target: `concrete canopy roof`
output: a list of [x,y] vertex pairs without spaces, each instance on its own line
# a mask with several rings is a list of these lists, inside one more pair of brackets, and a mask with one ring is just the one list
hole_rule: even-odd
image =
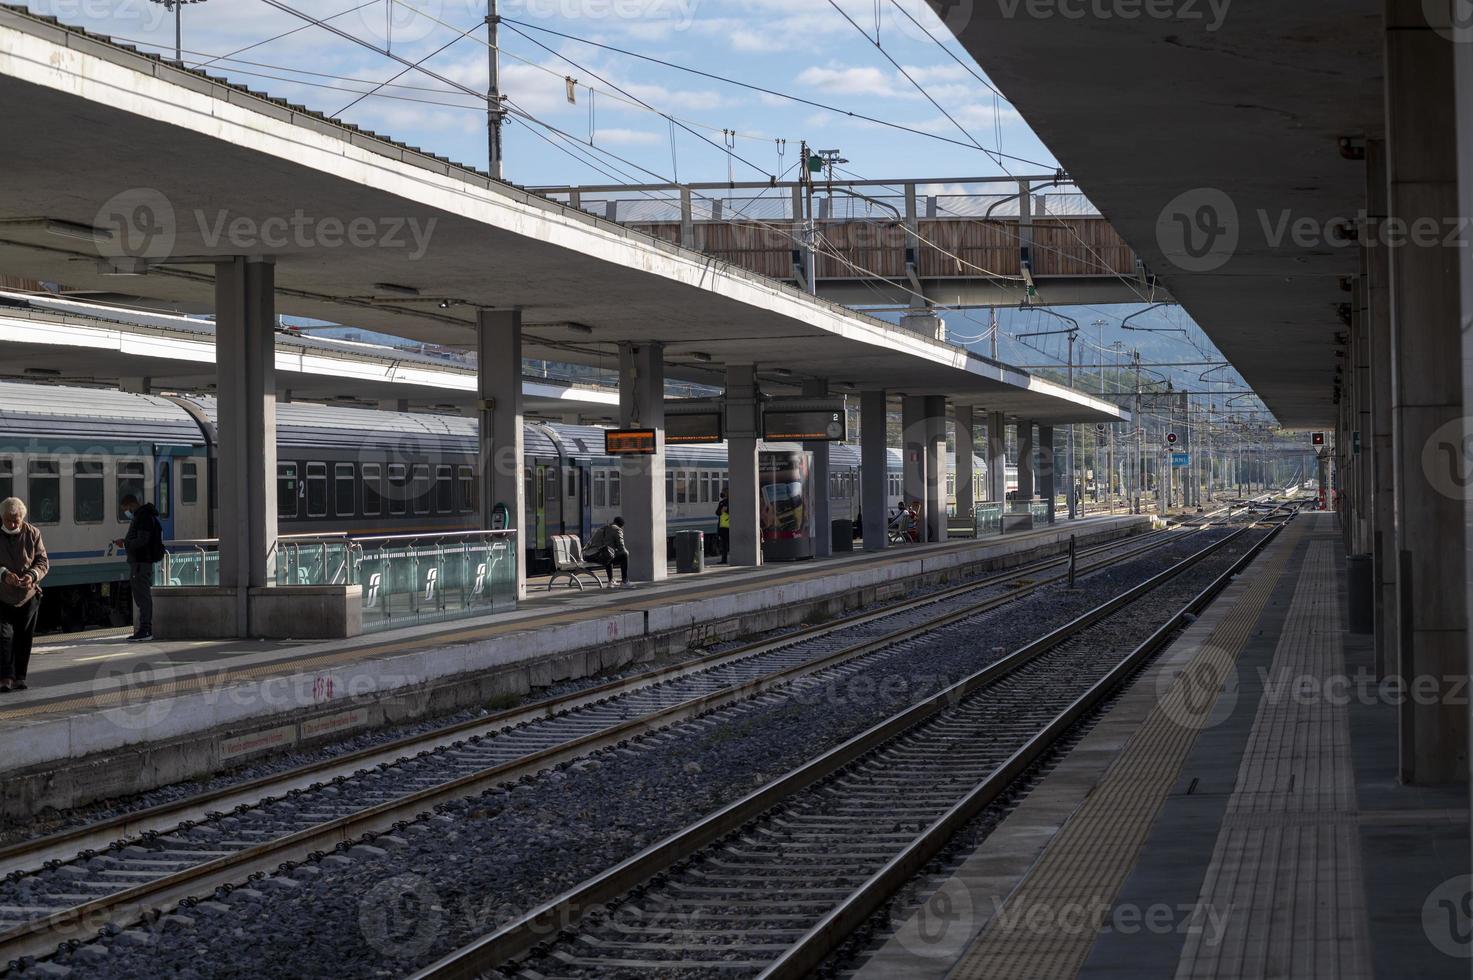
[[[154,390],[205,391],[214,386],[216,355],[213,324],[164,314],[137,318],[154,322],[132,323],[74,312],[0,307],[0,340],[5,356],[0,361],[0,377],[56,383],[114,385],[131,378],[148,378]],[[278,333],[276,348],[276,379],[278,391],[290,391],[296,400],[331,401],[348,399],[371,402],[402,399],[421,406],[474,407],[478,395],[474,368],[424,355],[349,342]],[[527,378],[523,382],[523,409],[529,415],[587,415],[601,418],[618,414],[618,395],[614,389]],[[0,301],[13,295],[0,293]]]
[[[1339,139],[1375,137],[1382,131],[1382,4],[1377,0],[1278,2],[1264,0],[1170,0],[1163,3],[1043,0],[930,0],[933,7],[1086,193],[1288,427],[1323,425],[1333,421],[1334,334],[1345,330],[1336,308],[1352,299],[1339,280],[1359,273],[1359,250],[1323,233],[1336,219],[1356,219],[1366,202],[1366,165],[1341,156]],[[1206,204],[1238,237],[1224,236],[1204,262],[1185,253],[1179,219],[1194,222]],[[1308,219],[1315,231],[1300,242],[1276,235],[1283,221]]]
[[[1047,423],[1119,419],[1118,407],[1002,366],[560,205],[467,169],[8,7],[0,7],[0,126],[24,136],[0,146],[0,270],[112,295],[122,290],[203,311],[213,304],[212,257],[247,254],[275,260],[278,310],[440,344],[471,347],[476,309],[523,309],[527,357],[612,365],[618,342],[664,342],[671,375],[720,383],[719,364],[748,363],[849,386],[943,395]],[[147,276],[120,278],[99,274],[99,252],[131,268],[140,254],[151,259]],[[94,228],[119,230],[110,240],[91,241]]]

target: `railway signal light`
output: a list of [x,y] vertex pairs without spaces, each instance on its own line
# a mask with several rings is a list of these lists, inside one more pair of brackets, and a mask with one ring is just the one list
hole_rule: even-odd
[[1178,435],[1174,432],[1167,432],[1166,439],[1168,445],[1175,445],[1178,440]]
[[1325,432],[1312,432],[1312,445],[1318,447],[1325,445]]

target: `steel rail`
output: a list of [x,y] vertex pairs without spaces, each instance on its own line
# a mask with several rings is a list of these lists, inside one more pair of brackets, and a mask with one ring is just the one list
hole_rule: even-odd
[[[717,840],[738,829],[785,799],[826,779],[903,732],[950,707],[981,688],[1014,671],[1158,588],[1250,531],[1255,525],[1245,526],[955,684],[899,712],[688,827],[669,836],[414,974],[414,980],[470,980],[522,955],[577,920],[587,910],[613,900]],[[931,631],[932,623],[910,628],[912,636]]]
[[[1065,555],[1046,558],[916,598],[857,613],[783,636],[693,658],[669,667],[655,668],[569,694],[461,722],[427,733],[413,735],[206,793],[0,848],[0,876],[41,867],[46,861],[67,859],[86,849],[100,850],[115,841],[133,840],[144,833],[171,830],[183,823],[297,789],[424,752],[575,709],[752,656],[771,652],[978,590],[996,588],[1068,561]],[[1111,563],[1144,554],[1169,542],[1172,532],[1160,531],[1142,535],[1148,542],[1112,558]],[[1078,552],[1078,557],[1086,558],[1130,544],[1130,539],[1118,539]],[[1009,595],[1015,599],[1032,591],[1024,585]],[[1093,571],[1109,563],[1098,563],[1081,571]],[[1060,580],[1058,576],[1035,583],[1041,585]]]
[[[1011,603],[1067,576],[1067,572],[1029,581],[1008,593],[986,599],[916,627],[908,627],[736,685],[678,703],[629,721],[334,819],[24,923],[0,933],[0,962],[47,952],[59,942],[119,920],[131,920],[260,871],[274,870],[284,862],[301,860],[367,834],[387,830],[442,803],[541,771],[778,687],[794,679]],[[514,710],[494,719],[474,719],[474,726],[496,730],[513,723],[509,718],[521,714],[533,720],[732,661],[787,646],[968,592],[998,586],[1042,568],[1067,562],[1067,556],[1053,558],[884,610],[856,615],[826,626],[681,665],[674,671],[654,671],[562,699]],[[80,840],[97,841],[104,832],[91,827],[34,842],[39,846],[15,845],[8,852],[33,864],[39,854],[62,850],[70,858],[79,857]],[[178,815],[187,810],[207,817],[223,804],[222,794],[245,792],[242,786],[202,800],[167,806],[175,820],[168,829],[179,828]],[[1180,535],[1167,533],[1142,546],[1087,567],[1089,573],[1158,548]],[[364,769],[365,754],[392,754],[390,745],[331,760],[333,771]],[[325,766],[291,772],[293,787],[306,781],[323,782]],[[279,776],[253,781],[285,792],[288,784]],[[433,733],[438,744],[452,744],[462,731]],[[104,825],[133,824],[147,810]],[[404,741],[425,748],[428,739],[413,737]],[[1101,551],[1120,546],[1118,540],[1093,550]],[[249,804],[265,802],[257,795]]]
[[980,783],[832,910],[758,976],[763,980],[794,980],[806,976],[836,950],[844,940],[920,872],[954,836],[998,798],[1059,742],[1079,721],[1092,713],[1153,657],[1170,644],[1189,619],[1201,611],[1278,535],[1284,525],[1277,524],[1236,562],[1173,614],[1174,615]]

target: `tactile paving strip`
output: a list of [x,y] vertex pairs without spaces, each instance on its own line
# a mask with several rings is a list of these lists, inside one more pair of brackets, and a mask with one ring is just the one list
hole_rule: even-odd
[[1332,541],[1311,542],[1275,654],[1198,903],[1219,910],[1225,925],[1221,936],[1188,935],[1176,979],[1293,977],[1297,980],[1371,977],[1371,954],[1356,815],[1358,809],[1351,754],[1348,714],[1344,700],[1324,696],[1327,680],[1345,677]]
[[1152,825],[1155,815],[1175,783],[1198,732],[1210,716],[1219,686],[1250,639],[1304,532],[1302,522],[1293,522],[1252,571],[1254,579],[1204,642],[1201,650],[1164,694],[1140,729],[1101,780],[1096,789],[1063,828],[949,975],[956,980],[994,980],[1074,977],[1078,973]]

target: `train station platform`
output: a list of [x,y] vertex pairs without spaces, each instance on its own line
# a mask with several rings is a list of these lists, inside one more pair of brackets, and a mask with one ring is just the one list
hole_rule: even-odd
[[31,689],[0,698],[0,728],[8,737],[0,768],[6,788],[0,819],[131,793],[232,768],[269,754],[300,749],[362,731],[477,706],[499,709],[539,688],[778,629],[824,620],[921,588],[1026,562],[1066,549],[1071,534],[1082,547],[1147,530],[1149,518],[1122,516],[1090,518],[1005,536],[841,554],[828,559],[745,568],[725,565],[628,589],[546,590],[534,582],[517,611],[381,633],[347,640],[294,642],[248,640],[127,643],[122,631],[38,641],[30,674]]
[[1467,977],[1470,956],[1468,787],[1398,785],[1395,698],[1376,682],[1371,639],[1345,630],[1345,565],[1334,514],[1302,514],[1134,684],[976,848],[928,886],[891,938],[865,961],[855,978],[1084,978],[1094,980],[1242,978]]

